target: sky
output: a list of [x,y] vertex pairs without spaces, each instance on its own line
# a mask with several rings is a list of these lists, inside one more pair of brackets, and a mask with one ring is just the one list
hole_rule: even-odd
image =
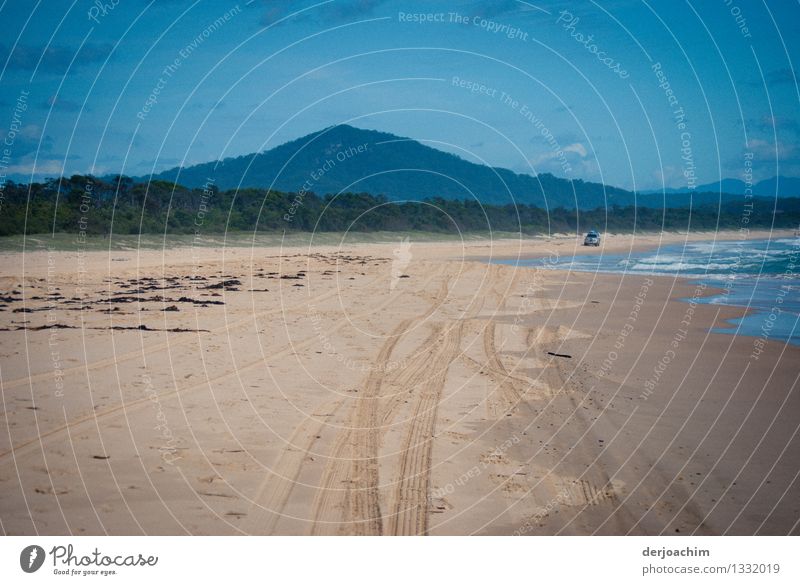
[[344,123],[412,138],[470,160],[532,174],[547,172],[570,179],[598,181],[629,189],[683,188],[730,178],[759,180],[779,175],[800,177],[800,91],[794,65],[800,55],[800,5],[797,1],[761,2],[753,0],[655,1],[576,1],[414,2],[383,0],[284,1],[280,0],[46,0],[5,0],[0,6],[4,32],[0,45],[0,173],[21,182],[71,173],[144,175],[169,168],[259,152],[332,125]]

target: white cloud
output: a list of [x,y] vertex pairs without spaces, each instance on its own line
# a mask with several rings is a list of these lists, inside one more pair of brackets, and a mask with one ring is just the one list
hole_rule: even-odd
[[15,174],[27,176],[31,176],[32,174],[36,177],[47,176],[59,176],[63,174],[63,160],[54,159],[50,160],[40,160],[34,164],[32,161],[11,165],[5,171],[7,175]]
[[586,148],[580,143],[576,142],[567,146],[563,148],[564,152],[572,152],[578,154],[582,158],[586,158],[588,154]]
[[581,142],[574,142],[558,149],[549,149],[531,158],[530,162],[537,173],[549,173],[566,178],[572,179],[599,180],[600,176],[598,162]]

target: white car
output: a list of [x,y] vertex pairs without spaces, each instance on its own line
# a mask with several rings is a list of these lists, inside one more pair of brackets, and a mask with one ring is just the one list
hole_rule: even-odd
[[600,234],[596,231],[592,230],[587,233],[584,240],[584,246],[593,246],[597,247],[600,246]]

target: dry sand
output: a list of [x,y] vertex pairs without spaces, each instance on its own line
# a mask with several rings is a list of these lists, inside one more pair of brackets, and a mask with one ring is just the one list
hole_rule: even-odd
[[149,251],[9,253],[2,256],[1,370],[3,418],[0,436],[0,531],[11,534],[798,534],[800,517],[799,348],[770,340],[755,360],[753,338],[708,332],[738,314],[734,309],[678,301],[694,294],[694,285],[678,279],[572,273],[486,264],[481,258],[618,251],[687,239],[674,234],[662,236],[612,236],[600,250],[582,250],[574,238],[490,242],[347,245],[309,249],[191,248]]

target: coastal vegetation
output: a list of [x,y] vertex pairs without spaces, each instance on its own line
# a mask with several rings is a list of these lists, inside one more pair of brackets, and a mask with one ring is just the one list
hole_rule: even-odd
[[690,207],[669,207],[609,206],[586,211],[559,207],[549,209],[531,205],[490,205],[471,200],[435,198],[413,201],[391,201],[381,196],[361,193],[318,196],[313,192],[289,193],[263,189],[219,190],[212,184],[192,189],[165,181],[137,182],[124,176],[105,180],[89,176],[75,176],[28,184],[7,182],[0,187],[0,236],[60,233],[80,233],[88,235],[171,234],[218,234],[232,231],[281,232],[334,232],[421,231],[445,234],[498,231],[537,234],[585,231],[589,229],[618,232],[666,230],[705,230],[751,228],[796,228],[800,222],[800,198],[744,198]]

